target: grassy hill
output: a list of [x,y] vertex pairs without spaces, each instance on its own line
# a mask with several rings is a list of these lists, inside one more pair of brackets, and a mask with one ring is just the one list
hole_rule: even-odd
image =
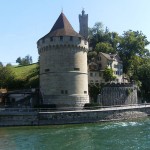
[[36,64],[30,64],[32,65],[22,66],[17,66],[13,68],[13,70],[17,79],[24,79],[25,78],[30,74],[35,71],[38,65]]
[[38,73],[38,64],[36,63],[34,64],[33,64],[25,66],[17,66],[12,68],[12,72],[13,70],[15,77],[15,81],[20,85],[16,85],[17,87],[15,88],[37,88],[39,84]]

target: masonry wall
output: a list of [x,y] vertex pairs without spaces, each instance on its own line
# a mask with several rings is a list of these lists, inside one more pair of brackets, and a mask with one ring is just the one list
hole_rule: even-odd
[[98,103],[99,103],[103,106],[108,106],[119,105],[123,105],[138,104],[139,103],[137,95],[137,86],[133,84],[107,84],[102,90],[99,96],[98,97]]
[[43,103],[46,104],[56,104],[57,107],[63,109],[61,108],[70,107],[76,107],[76,108],[85,106],[84,105],[84,104],[89,102],[88,89],[88,83],[87,62],[87,58],[88,42],[78,37],[72,37],[72,40],[70,40],[70,36],[64,36],[62,41],[60,41],[60,37],[53,37],[53,41],[50,41],[50,38],[45,39],[45,41],[39,41],[38,46],[38,48],[40,56],[40,88],[43,98]]
[[136,106],[138,107],[122,108],[105,109],[95,110],[88,110],[74,111],[70,111],[50,112],[4,112],[0,112],[0,126],[24,126],[41,125],[45,125],[64,124],[85,123],[89,123],[105,121],[122,120],[127,119],[131,119],[147,117],[149,114],[150,116],[150,106]]

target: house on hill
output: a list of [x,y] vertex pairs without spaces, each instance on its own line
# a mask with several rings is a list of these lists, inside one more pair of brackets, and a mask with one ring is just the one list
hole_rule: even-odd
[[122,83],[124,82],[123,77],[123,65],[121,60],[118,54],[108,54],[100,52],[99,53],[96,58],[95,58],[90,62],[88,64],[88,78],[89,84],[97,84],[106,83],[104,79],[103,73],[104,73],[105,68],[111,68],[113,71],[113,75],[117,77],[116,78],[115,81],[112,82],[118,83]]

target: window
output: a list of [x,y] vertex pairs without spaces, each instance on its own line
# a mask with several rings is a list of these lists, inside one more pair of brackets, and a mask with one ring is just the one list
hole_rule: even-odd
[[45,69],[45,72],[49,72],[51,70],[49,69]]
[[93,83],[93,80],[90,80],[90,83]]
[[69,91],[65,90],[65,94],[68,94],[68,92]]
[[114,64],[114,68],[118,68],[118,65]]
[[90,73],[91,78],[93,75],[93,73]]
[[50,37],[50,41],[52,42],[53,41],[53,37]]
[[100,56],[97,58],[99,62],[100,60],[101,62],[101,56]]
[[63,41],[63,36],[60,36],[60,41]]
[[73,41],[73,37],[71,35],[70,37],[70,41]]
[[81,37],[79,37],[79,42],[81,42]]
[[64,90],[61,90],[61,94],[64,94]]
[[79,68],[74,68],[75,71],[79,71],[81,69]]
[[84,91],[84,94],[87,94],[87,91]]
[[100,63],[98,66],[99,71],[100,69],[101,71],[102,66]]

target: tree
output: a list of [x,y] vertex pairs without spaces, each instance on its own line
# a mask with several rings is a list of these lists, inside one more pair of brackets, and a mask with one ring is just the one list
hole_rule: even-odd
[[100,42],[96,44],[95,50],[97,53],[101,52],[110,54],[108,53],[115,53],[115,52],[111,44],[106,42]]
[[14,77],[15,79],[14,73],[11,68],[12,67],[7,66],[5,67],[0,67],[0,86],[3,87],[7,87],[11,88],[13,81],[14,83]]
[[16,63],[19,63],[19,65],[24,65],[22,66],[32,64],[32,57],[30,55],[26,55],[28,56],[25,56],[25,58],[18,57],[16,61]]
[[141,92],[143,98],[145,98],[149,103],[150,101],[150,63],[146,63],[144,64],[139,67],[137,72],[138,78],[142,83]]
[[109,68],[105,68],[103,75],[104,78],[106,82],[115,80],[116,78],[117,77],[113,75],[113,70]]
[[0,67],[3,67],[3,63],[1,61],[0,63]]
[[146,46],[150,43],[147,39],[147,38],[142,32],[129,30],[129,31],[124,32],[123,36],[121,38],[120,45],[119,43],[118,50],[119,54],[123,62],[124,70],[125,73],[127,73],[131,65],[130,61],[134,56],[138,56],[142,58],[149,57],[150,55],[149,51],[148,50],[147,48],[146,50]]

